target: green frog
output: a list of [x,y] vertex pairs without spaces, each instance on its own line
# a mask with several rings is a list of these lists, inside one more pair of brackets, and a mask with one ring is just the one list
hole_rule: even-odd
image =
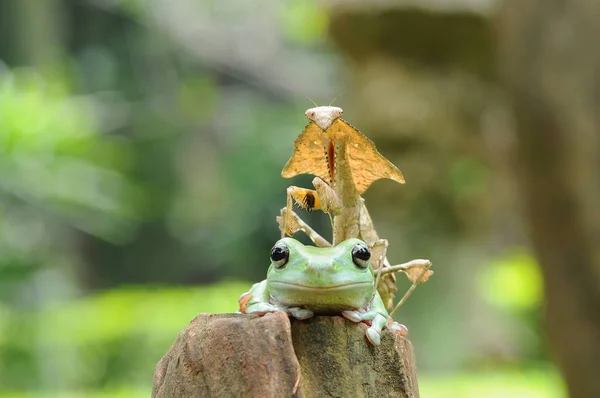
[[278,241],[273,247],[270,254],[271,263],[267,273],[267,279],[253,285],[249,291],[241,295],[239,299],[240,312],[263,315],[270,312],[284,311],[295,318],[301,320],[309,318],[316,314],[332,315],[341,313],[344,317],[353,322],[363,322],[369,325],[365,335],[372,345],[380,345],[382,329],[386,328],[406,335],[407,331],[404,326],[392,321],[380,296],[375,287],[375,274],[370,261],[371,253],[367,244],[360,239],[352,238],[331,247],[322,247],[306,246],[292,238],[287,237]]

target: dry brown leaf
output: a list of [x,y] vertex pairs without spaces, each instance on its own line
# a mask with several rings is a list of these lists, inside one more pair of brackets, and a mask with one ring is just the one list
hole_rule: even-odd
[[294,143],[294,150],[292,155],[282,170],[282,177],[289,178],[302,174],[311,174],[319,177],[331,185],[331,180],[321,137],[322,131],[314,122],[310,122],[296,139]]
[[[407,277],[411,282],[412,283],[425,283],[434,272],[431,270],[426,270],[424,274],[423,273],[425,269],[424,265],[423,267],[412,267],[404,271]],[[417,282],[417,280],[422,273],[424,275],[419,279],[421,280]]]

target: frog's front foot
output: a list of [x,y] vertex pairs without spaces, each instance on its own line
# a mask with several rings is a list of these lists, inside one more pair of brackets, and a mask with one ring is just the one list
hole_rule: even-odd
[[380,345],[381,339],[381,333],[383,328],[387,326],[387,319],[379,313],[372,311],[361,312],[357,311],[343,311],[342,314],[343,316],[353,322],[363,322],[368,323],[369,327],[366,332],[366,337],[372,344],[376,346]]
[[313,311],[304,308],[296,307],[289,307],[291,308],[287,308],[287,312],[296,319],[300,320],[304,320],[313,317],[314,314]]
[[357,311],[353,311],[347,310],[348,311],[343,311],[342,314],[345,318],[353,322],[354,322],[358,323],[363,321],[361,314]]
[[250,314],[256,314],[262,316],[268,313],[279,311],[284,311],[287,309],[267,303],[255,303],[247,307],[245,307],[239,312]]

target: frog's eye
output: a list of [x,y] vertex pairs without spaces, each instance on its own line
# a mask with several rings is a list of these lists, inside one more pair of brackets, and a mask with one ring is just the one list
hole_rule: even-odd
[[352,257],[353,261],[358,267],[363,269],[368,267],[368,262],[371,256],[369,248],[363,243],[358,243],[352,250]]
[[276,269],[282,268],[288,262],[289,256],[289,248],[283,243],[279,241],[271,250],[270,257]]

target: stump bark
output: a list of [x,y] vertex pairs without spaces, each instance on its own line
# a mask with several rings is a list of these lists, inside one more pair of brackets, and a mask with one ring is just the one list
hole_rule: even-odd
[[236,314],[200,314],[179,334],[175,342],[156,366],[152,398],[181,397],[398,397],[414,398],[419,396],[415,363],[411,343],[397,332],[384,331],[380,347],[374,347],[365,338],[366,324],[356,324],[337,316],[318,316],[305,321],[290,320],[284,312],[277,312],[263,316]]

